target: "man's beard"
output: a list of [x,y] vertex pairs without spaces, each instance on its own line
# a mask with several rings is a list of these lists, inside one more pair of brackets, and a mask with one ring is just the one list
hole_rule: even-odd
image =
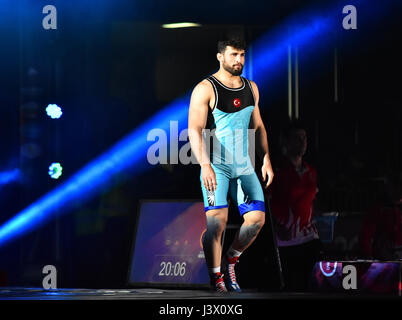
[[223,63],[223,67],[226,71],[230,73],[234,76],[238,76],[242,74],[243,66],[242,64],[240,68],[238,68],[232,67],[228,65],[225,63]]

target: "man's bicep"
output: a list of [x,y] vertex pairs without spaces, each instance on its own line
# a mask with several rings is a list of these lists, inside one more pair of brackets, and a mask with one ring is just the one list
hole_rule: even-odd
[[258,106],[259,104],[259,92],[257,84],[253,81],[250,81],[254,97],[255,101],[255,106]]
[[251,124],[252,128],[256,129],[262,126],[263,127],[264,127],[262,119],[260,112],[259,103],[259,91],[257,86],[255,82],[250,80],[252,88],[255,100],[255,104],[254,109],[251,116]]
[[194,89],[191,97],[189,111],[189,128],[205,128],[206,123],[208,115],[209,101],[208,92],[204,85],[199,84]]
[[260,113],[260,109],[259,109],[258,105],[256,105],[251,115],[251,127],[255,129],[257,129],[261,127],[264,127],[263,121]]

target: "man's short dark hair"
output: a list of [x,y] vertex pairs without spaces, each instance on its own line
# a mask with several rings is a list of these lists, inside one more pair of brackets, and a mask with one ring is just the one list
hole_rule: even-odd
[[218,41],[218,45],[217,46],[218,52],[223,54],[225,51],[227,46],[230,46],[238,50],[245,50],[246,48],[246,44],[244,40],[240,38],[229,38],[231,39],[227,39]]

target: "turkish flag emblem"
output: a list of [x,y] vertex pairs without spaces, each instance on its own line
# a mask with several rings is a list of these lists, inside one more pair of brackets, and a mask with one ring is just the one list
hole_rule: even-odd
[[240,107],[241,103],[240,99],[236,98],[235,100],[234,98],[233,104],[236,108]]

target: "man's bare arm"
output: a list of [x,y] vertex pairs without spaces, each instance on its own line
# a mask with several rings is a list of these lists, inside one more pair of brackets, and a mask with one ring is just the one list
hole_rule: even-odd
[[216,190],[216,178],[215,173],[210,163],[210,159],[207,151],[205,142],[203,138],[202,133],[205,128],[207,120],[209,108],[209,102],[211,98],[211,87],[207,80],[204,80],[195,87],[192,93],[189,110],[188,131],[191,149],[202,169],[202,180],[207,190]]
[[260,153],[260,155],[263,160],[262,172],[262,176],[265,182],[266,176],[268,176],[266,187],[270,185],[273,179],[274,174],[273,173],[269,152],[268,138],[266,130],[260,113],[259,106],[259,93],[257,85],[252,80],[251,83],[255,98],[255,107],[252,113],[251,118],[251,128],[255,129],[257,146],[256,150]]

